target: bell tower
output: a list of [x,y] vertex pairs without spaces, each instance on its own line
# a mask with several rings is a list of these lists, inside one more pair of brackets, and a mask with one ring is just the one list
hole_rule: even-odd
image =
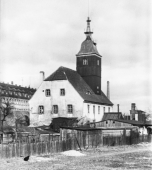
[[101,72],[102,56],[98,53],[96,45],[98,45],[93,41],[92,36],[93,32],[91,31],[90,24],[91,21],[89,17],[87,19],[87,27],[85,32],[84,32],[86,36],[86,39],[82,42],[80,50],[76,56],[77,58],[77,62],[76,69],[79,74],[91,88],[94,92],[96,94],[100,95],[101,93]]

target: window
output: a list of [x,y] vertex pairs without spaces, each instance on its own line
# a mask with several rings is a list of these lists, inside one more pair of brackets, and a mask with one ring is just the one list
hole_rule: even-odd
[[72,105],[68,105],[68,113],[73,113],[73,109]]
[[83,65],[88,65],[88,59],[83,59]]
[[89,91],[87,91],[86,94],[91,95],[91,92]]
[[45,92],[45,94],[47,97],[51,95],[50,89],[46,89]]
[[105,113],[105,107],[103,107],[103,113]]
[[93,112],[95,115],[95,106],[93,106]]
[[97,59],[97,65],[101,64],[100,63],[99,59],[98,61]]
[[98,106],[98,114],[100,114],[100,106]]
[[108,107],[108,112],[110,112],[110,107]]
[[53,105],[53,113],[57,114],[58,112],[58,105]]
[[44,106],[40,105],[39,108],[39,114],[44,114]]
[[90,113],[90,105],[88,105],[88,113]]
[[61,96],[65,96],[65,89],[60,89],[60,94]]

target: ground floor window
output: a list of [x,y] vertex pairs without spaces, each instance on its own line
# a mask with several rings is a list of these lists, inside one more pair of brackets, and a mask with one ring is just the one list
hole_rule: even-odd
[[57,114],[58,112],[58,105],[53,105],[53,113]]
[[68,107],[67,110],[68,108],[68,113],[73,113],[73,106],[71,105],[66,106]]
[[105,107],[103,107],[103,113],[105,113]]
[[45,106],[41,105],[39,107],[39,114],[44,114],[44,107]]

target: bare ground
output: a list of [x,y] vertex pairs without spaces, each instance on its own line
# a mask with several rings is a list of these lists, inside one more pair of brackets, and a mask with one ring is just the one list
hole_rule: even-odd
[[0,170],[118,170],[126,170],[130,169],[132,170],[136,169],[141,170],[151,170],[152,168],[152,145],[145,143],[141,144],[128,146],[104,147],[100,147],[95,149],[94,148],[86,150],[83,149],[81,153],[85,154],[87,156],[82,156],[78,157],[74,156],[66,156],[61,154],[61,153],[46,155],[47,156],[36,157],[32,156],[29,161],[25,162],[21,156],[21,158],[1,159],[0,162]]

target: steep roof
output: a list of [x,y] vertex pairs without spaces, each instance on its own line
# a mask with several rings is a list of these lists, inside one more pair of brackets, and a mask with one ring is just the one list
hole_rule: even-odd
[[121,112],[107,112],[109,113],[104,113],[102,120],[102,121],[110,119],[118,120],[119,119],[123,119],[122,114]]
[[68,80],[84,100],[86,102],[90,102],[102,104],[109,105],[113,105],[113,103],[107,98],[105,94],[101,91],[101,95],[96,95],[89,86],[77,72],[71,69],[63,67],[59,67],[56,71],[44,80],[44,81],[48,81],[63,80]]
[[91,21],[89,17],[87,19],[87,28],[85,34],[86,34],[86,38],[85,41],[82,42],[80,50],[76,56],[86,55],[95,54],[99,56],[100,58],[101,56],[98,51],[96,47],[96,43],[92,40],[92,36],[90,36],[94,33],[91,31],[90,24]]
[[86,40],[83,41],[81,45],[80,51],[78,52],[77,56],[84,55],[96,54],[101,57],[101,56],[98,51],[96,45],[96,43],[89,37],[87,37]]

